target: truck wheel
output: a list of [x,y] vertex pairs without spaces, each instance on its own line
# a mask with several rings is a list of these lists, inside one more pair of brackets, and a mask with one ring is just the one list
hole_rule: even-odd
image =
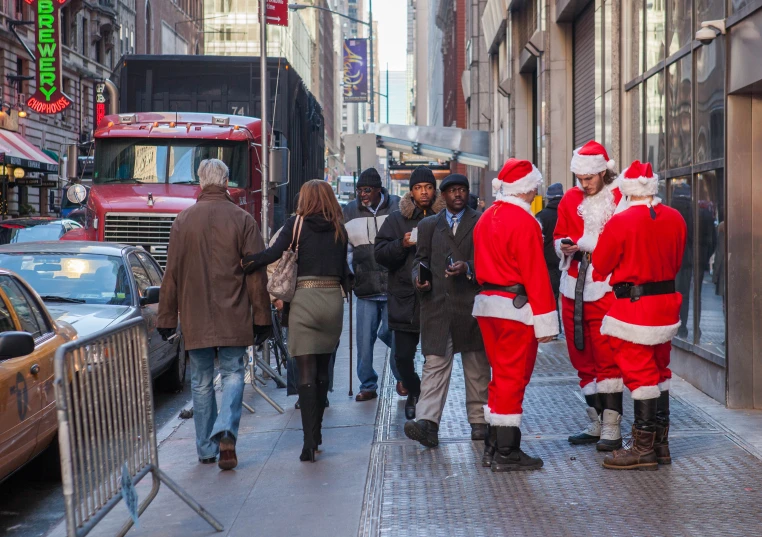
[[185,380],[187,365],[187,354],[185,350],[184,338],[181,336],[180,342],[178,346],[178,352],[169,369],[162,374],[158,379],[159,385],[163,391],[171,393],[178,393],[183,391]]

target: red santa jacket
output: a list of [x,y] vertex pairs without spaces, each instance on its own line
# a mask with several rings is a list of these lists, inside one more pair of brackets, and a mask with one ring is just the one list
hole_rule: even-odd
[[[593,196],[586,196],[581,188],[575,187],[566,192],[558,207],[558,218],[554,234],[556,252],[561,260],[560,268],[563,272],[560,287],[561,295],[574,300],[579,263],[568,256],[563,255],[560,248],[562,239],[569,238],[584,252],[592,252],[595,248],[600,234],[607,222],[615,212],[622,198],[621,193],[614,183],[605,187],[602,191]],[[595,282],[592,277],[593,270],[588,269],[583,298],[585,302],[595,302],[612,290],[607,282]]]
[[[594,278],[599,281],[609,276],[611,285],[627,282],[638,284],[670,280],[674,280],[680,268],[686,243],[687,229],[683,218],[678,211],[661,204],[655,198],[653,207],[657,217],[653,219],[645,202],[630,202],[628,208],[611,218],[599,240],[592,259],[595,264]],[[617,299],[604,319],[601,328],[601,333],[642,345],[656,345],[672,340],[680,325],[679,313],[682,300],[681,294],[676,292],[668,295],[645,296],[634,302],[627,298]]]
[[473,313],[474,317],[491,317],[516,321],[533,327],[537,338],[557,335],[559,331],[555,302],[543,250],[543,240],[541,227],[531,213],[529,205],[518,198],[507,196],[504,201],[498,201],[485,211],[474,229],[474,264],[476,278],[480,285],[487,283],[502,286],[521,284],[525,287],[529,302],[519,309],[513,305],[514,294],[498,291],[482,291],[475,299]]

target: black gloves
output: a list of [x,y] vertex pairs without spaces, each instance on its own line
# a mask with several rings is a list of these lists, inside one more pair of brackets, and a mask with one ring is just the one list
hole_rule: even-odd
[[176,328],[157,328],[157,330],[160,335],[164,341],[168,341],[170,337],[171,337],[175,334],[176,330]]
[[273,329],[271,325],[263,326],[257,325],[253,325],[253,332],[255,337],[255,341],[254,345],[259,346],[268,340],[273,334]]

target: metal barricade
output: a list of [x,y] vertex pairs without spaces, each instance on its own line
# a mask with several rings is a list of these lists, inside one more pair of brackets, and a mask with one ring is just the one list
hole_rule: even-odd
[[[162,482],[218,531],[223,531],[223,526],[165,474],[159,468],[151,378],[148,362],[147,336],[142,319],[137,319],[61,346],[55,355],[55,383],[63,489],[64,493],[67,531],[68,537],[81,537],[86,535],[119,503],[126,485],[125,493],[148,474],[152,474],[152,489],[136,510],[139,517],[157,495]],[[117,535],[124,536],[134,524],[131,517]],[[123,484],[123,469],[125,465],[129,479]]]

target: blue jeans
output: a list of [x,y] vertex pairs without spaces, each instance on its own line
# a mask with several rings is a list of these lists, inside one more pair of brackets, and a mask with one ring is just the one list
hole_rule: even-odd
[[[373,364],[374,346],[379,337],[388,347],[392,348],[393,334],[388,328],[387,319],[387,301],[361,299],[357,298],[357,313],[356,317],[357,323],[357,374],[361,384],[360,391],[374,391],[378,389],[378,375],[374,369]],[[400,380],[395,361],[390,359],[391,370],[396,380]]]
[[[212,347],[189,351],[191,370],[191,382],[193,405],[193,414],[196,433],[197,454],[199,458],[209,458],[217,456],[219,452],[219,436],[226,432],[237,438],[242,409],[242,401],[244,385],[244,364],[246,352],[246,347],[221,347],[217,349]],[[214,362],[215,354],[217,355],[223,388],[219,414],[214,389]]]

